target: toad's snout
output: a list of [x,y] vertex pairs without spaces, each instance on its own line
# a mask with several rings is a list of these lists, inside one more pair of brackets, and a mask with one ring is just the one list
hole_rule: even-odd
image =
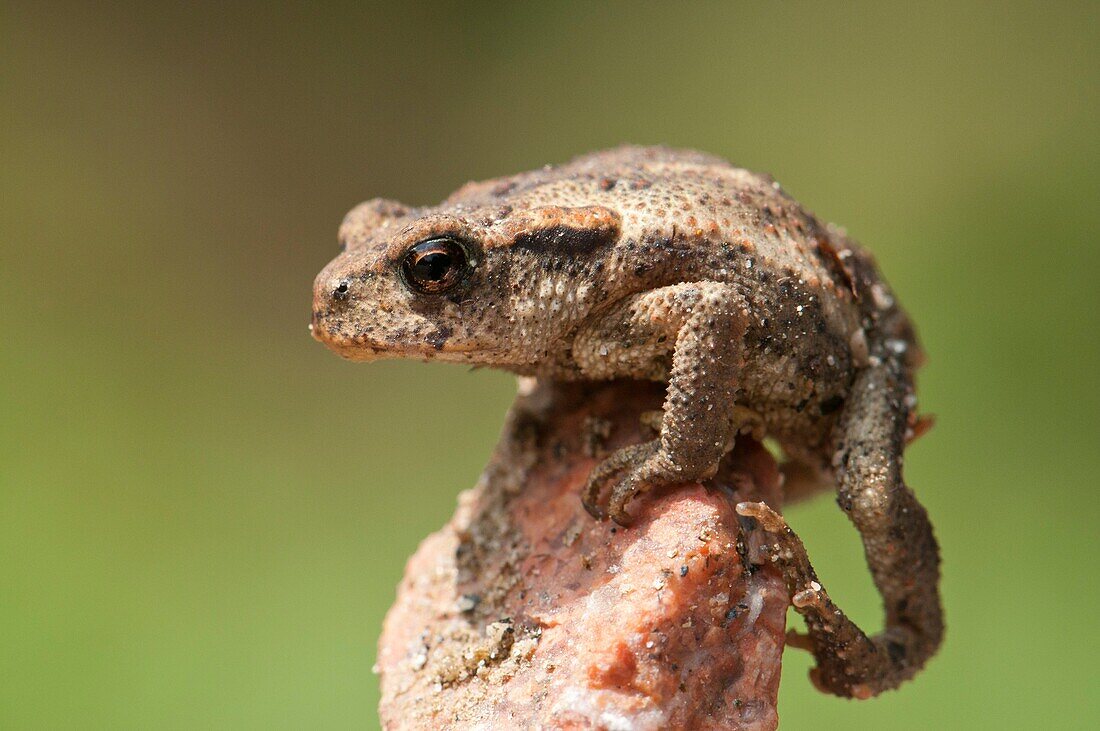
[[364,299],[374,300],[369,289],[370,279],[361,275],[348,274],[347,268],[330,265],[314,279],[312,317],[309,327],[312,337],[343,358],[358,361],[372,361],[392,356],[392,347],[388,347],[382,335],[386,326],[379,318],[380,308],[364,307]]
[[314,281],[312,315],[310,330],[313,337],[335,351],[343,355],[347,349],[354,346],[353,329],[350,322],[350,302],[352,291],[352,280],[340,273],[333,273],[327,269],[319,274]]
[[313,288],[313,306],[314,312],[323,311],[346,304],[350,298],[352,289],[352,280],[345,272],[333,271],[331,266],[325,269],[315,278]]

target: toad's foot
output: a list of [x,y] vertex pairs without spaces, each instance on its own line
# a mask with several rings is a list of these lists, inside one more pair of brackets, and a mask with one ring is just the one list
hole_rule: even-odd
[[[673,462],[662,448],[660,438],[623,448],[617,451],[593,470],[583,492],[582,501],[587,511],[599,520],[608,517],[619,525],[628,526],[633,520],[627,511],[627,505],[636,496],[656,488],[683,483],[703,480],[711,477],[717,472],[717,464],[702,471],[687,470]],[[605,483],[611,484],[606,511],[599,506],[599,495]]]
[[[616,521],[622,523],[626,501],[641,487],[633,482],[633,490],[628,497],[624,491],[624,484],[630,483],[631,477],[637,471],[660,450],[660,439],[654,439],[644,443],[632,445],[619,449],[595,467],[590,474],[582,493],[582,504],[590,515],[599,520],[607,519],[609,512]],[[611,481],[612,487],[607,510],[603,509],[599,503],[600,494],[604,486]],[[624,472],[628,473],[626,477],[612,483],[614,477]]]
[[860,699],[869,698],[897,684],[893,669],[902,653],[901,641],[887,633],[871,638],[866,635],[833,602],[814,571],[801,540],[790,528],[782,517],[764,503],[741,502],[735,508],[742,519],[742,529],[748,537],[759,530],[761,540],[757,541],[756,556],[759,561],[773,564],[782,572],[792,605],[807,623],[808,635],[793,635],[791,645],[812,651],[819,665],[810,672],[811,681],[823,692]]

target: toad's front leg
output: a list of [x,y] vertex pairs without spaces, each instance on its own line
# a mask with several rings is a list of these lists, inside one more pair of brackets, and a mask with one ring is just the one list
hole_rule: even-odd
[[[737,429],[735,403],[748,311],[744,298],[729,285],[711,282],[677,284],[633,296],[581,330],[574,345],[574,354],[585,376],[594,379],[629,378],[669,380],[659,437],[648,443],[626,447],[614,453],[592,471],[583,494],[584,506],[597,518],[609,517],[624,526],[630,519],[625,507],[636,494],[656,487],[699,480],[713,476],[722,457],[731,447]],[[612,485],[606,512],[598,506],[598,495],[606,482]]]

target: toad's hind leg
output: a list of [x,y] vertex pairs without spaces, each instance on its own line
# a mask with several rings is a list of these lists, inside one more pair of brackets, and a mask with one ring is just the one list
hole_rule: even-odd
[[737,509],[767,533],[763,548],[783,571],[796,610],[804,617],[808,628],[808,642],[818,664],[813,675],[816,684],[825,691],[848,697],[871,697],[912,677],[939,648],[944,629],[939,593],[939,553],[926,512],[902,480],[901,468],[908,418],[907,400],[911,393],[910,373],[900,357],[884,349],[857,377],[838,427],[836,461],[839,505],[845,510],[861,535],[873,580],[883,599],[886,617],[884,631],[869,638],[831,601],[813,571],[800,540],[775,513],[762,504],[742,503]]

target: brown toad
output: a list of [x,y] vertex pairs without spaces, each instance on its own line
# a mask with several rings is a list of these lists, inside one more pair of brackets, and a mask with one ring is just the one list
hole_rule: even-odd
[[[580,157],[567,164],[465,186],[436,207],[415,208],[380,198],[350,211],[338,233],[344,250],[314,281],[313,336],[352,360],[409,357],[495,366],[520,374],[553,379],[652,379],[668,383],[658,439],[619,450],[593,469],[582,499],[591,514],[628,524],[627,504],[638,492],[709,478],[741,429],[765,432],[781,444],[794,473],[836,484],[839,503],[861,534],[870,570],[885,603],[886,628],[869,638],[835,606],[817,580],[801,542],[776,513],[762,503],[740,503],[744,529],[764,536],[761,552],[782,568],[794,605],[809,625],[806,641],[819,663],[814,676],[819,687],[842,696],[868,697],[914,676],[938,647],[944,634],[938,589],[938,548],[925,512],[901,478],[902,450],[915,425],[913,375],[921,356],[912,327],[869,256],[837,229],[820,223],[770,179],[704,154],[660,148],[626,147]],[[598,496],[609,485],[606,509]]]

